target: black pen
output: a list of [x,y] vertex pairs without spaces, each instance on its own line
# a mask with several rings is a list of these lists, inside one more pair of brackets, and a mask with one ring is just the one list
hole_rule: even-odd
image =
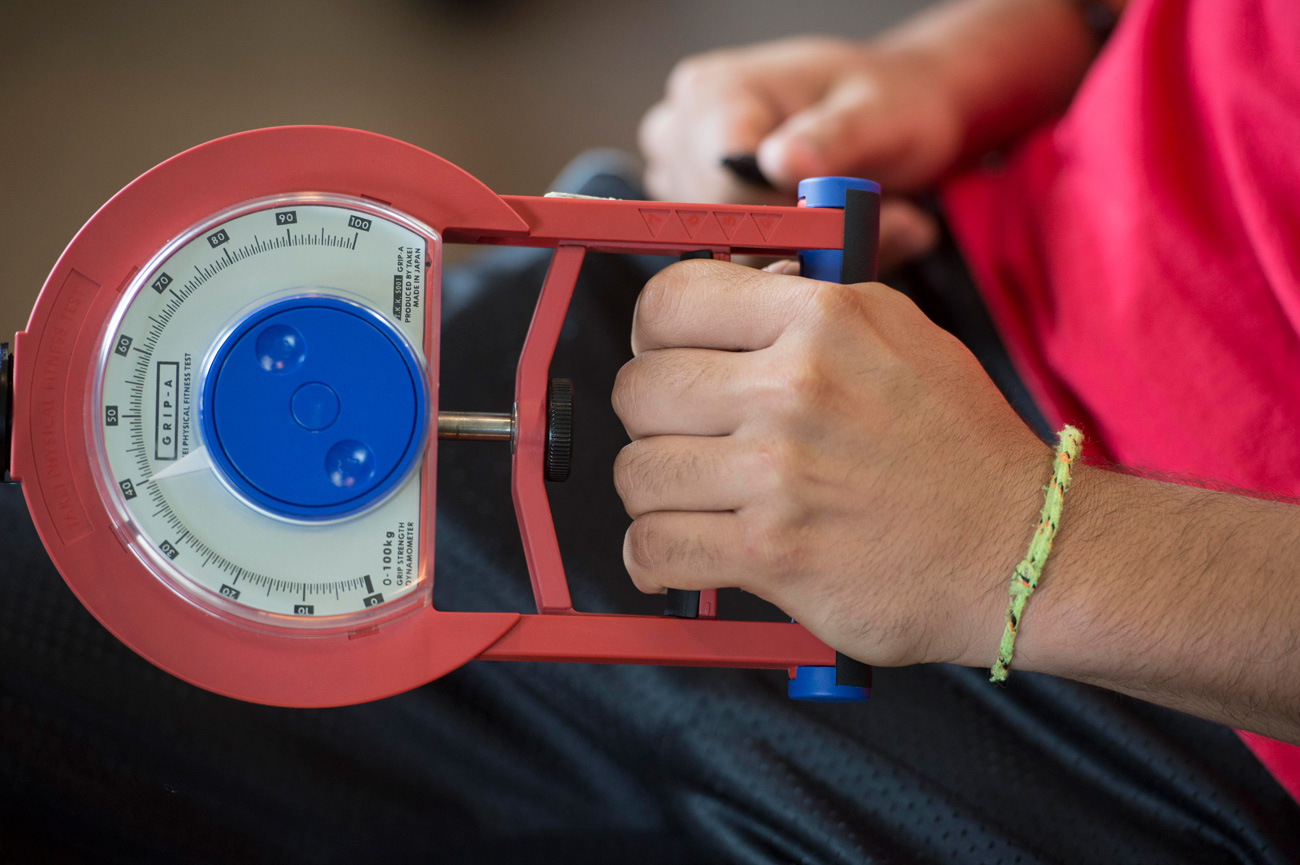
[[775,190],[775,186],[771,182],[763,173],[758,164],[756,156],[752,154],[737,154],[721,158],[721,164],[737,179],[748,184],[769,190]]

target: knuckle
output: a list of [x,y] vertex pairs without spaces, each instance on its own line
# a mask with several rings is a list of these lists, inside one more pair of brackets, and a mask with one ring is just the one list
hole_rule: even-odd
[[783,489],[789,488],[791,484],[804,474],[804,459],[800,448],[788,438],[780,438],[769,444],[764,452],[770,475]]
[[636,326],[640,328],[647,328],[653,331],[670,326],[681,306],[683,293],[690,280],[690,268],[685,266],[690,262],[678,262],[667,267],[655,274],[646,284],[639,295],[635,310]]
[[870,321],[876,297],[874,293],[860,290],[858,286],[833,283],[819,283],[809,305],[813,314],[824,321],[835,322],[857,322]]
[[884,311],[890,317],[919,326],[931,323],[929,317],[919,308],[914,300],[901,292],[879,283],[872,283],[861,286],[860,290],[873,299]]
[[747,521],[742,538],[742,553],[753,574],[765,583],[779,583],[797,573],[803,558],[803,548],[798,532],[771,519]]
[[832,384],[814,345],[797,345],[782,357],[780,364],[763,375],[757,376],[751,384],[751,397],[761,412],[767,416],[786,420],[802,417],[823,407],[831,396]]
[[636,356],[623,365],[616,374],[615,382],[611,392],[611,404],[615,413],[625,424],[632,420],[639,404],[641,384],[641,370],[644,364],[640,356]]
[[629,508],[636,488],[636,470],[635,466],[637,458],[636,451],[637,442],[633,442],[621,449],[615,460],[613,472],[615,489],[619,496]]
[[829,377],[823,367],[821,359],[810,349],[805,349],[797,354],[786,375],[782,384],[786,397],[785,404],[791,409],[800,413],[816,409],[826,402],[825,398],[831,388]]
[[845,78],[839,86],[837,97],[839,111],[834,112],[835,121],[845,133],[857,133],[865,124],[875,120],[869,114],[868,109],[882,100],[882,90],[880,82],[875,75],[865,72],[859,72]]
[[644,580],[646,585],[653,585],[646,577],[664,562],[664,542],[661,533],[655,528],[653,519],[649,517],[640,517],[635,520],[629,528],[626,536],[625,557],[629,572],[640,587]]
[[677,62],[669,73],[666,91],[672,96],[686,96],[698,91],[717,77],[719,65],[713,54],[705,54],[685,58]]
[[792,440],[783,438],[768,443],[760,453],[761,476],[764,480],[772,521],[768,528],[779,533],[798,526],[802,519],[810,468],[808,456],[800,446]]
[[669,138],[669,128],[671,124],[671,110],[665,102],[659,102],[646,112],[639,123],[637,136],[640,149],[647,157],[662,156],[667,149],[666,144]]
[[752,383],[749,389],[750,402],[760,415],[768,419],[784,419],[796,408],[795,397],[782,374],[774,374],[763,377]]
[[628,513],[635,518],[655,509],[682,479],[695,469],[690,459],[684,460],[654,443],[655,439],[639,439],[624,447],[616,458],[614,466],[614,483]]

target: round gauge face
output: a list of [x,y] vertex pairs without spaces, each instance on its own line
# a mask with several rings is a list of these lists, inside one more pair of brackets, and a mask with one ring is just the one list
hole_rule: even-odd
[[426,370],[427,284],[440,240],[434,232],[397,211],[360,199],[306,194],[254,201],[214,217],[170,242],[131,282],[103,337],[93,383],[97,412],[88,430],[99,459],[101,489],[121,535],[154,575],[196,603],[247,624],[306,631],[357,626],[427,601],[428,577],[422,554],[422,466],[428,441],[431,398]]

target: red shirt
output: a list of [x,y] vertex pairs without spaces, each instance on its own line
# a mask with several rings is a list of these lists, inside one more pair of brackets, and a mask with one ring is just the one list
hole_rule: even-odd
[[[1064,117],[1023,141],[1003,164],[958,177],[945,191],[945,206],[957,238],[1017,369],[1051,423],[1075,422],[1111,457],[1124,464],[1225,482],[1240,488],[1300,497],[1300,2],[1292,0],[1133,0]],[[1300,800],[1300,748],[1249,736],[1242,738],[1292,794]]]

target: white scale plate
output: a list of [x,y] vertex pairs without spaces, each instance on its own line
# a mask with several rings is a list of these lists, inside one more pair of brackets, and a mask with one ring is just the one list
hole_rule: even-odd
[[423,361],[426,331],[425,280],[437,234],[400,213],[371,202],[337,196],[305,195],[253,201],[198,225],[169,244],[134,278],[102,339],[94,384],[96,412],[88,432],[97,452],[101,489],[121,534],[146,567],[186,597],[219,614],[278,629],[354,628],[417,602],[429,582],[420,571],[421,458],[390,496],[355,516],[323,524],[294,521],[265,512],[236,493],[212,466],[199,431],[200,390],[207,364],[221,339],[251,312],[279,298],[321,293],[364,305],[395,326]]

